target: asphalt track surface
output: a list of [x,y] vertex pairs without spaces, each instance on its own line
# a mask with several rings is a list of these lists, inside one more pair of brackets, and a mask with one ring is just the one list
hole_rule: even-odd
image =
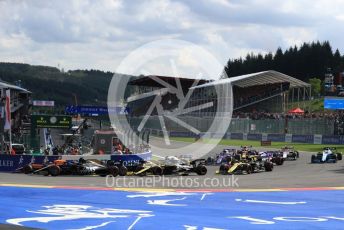
[[[39,185],[62,186],[95,187],[106,187],[121,188],[132,187],[184,189],[257,189],[286,188],[325,187],[337,187],[344,186],[344,160],[335,163],[313,164],[310,163],[311,153],[301,152],[299,160],[293,161],[285,161],[282,166],[275,166],[273,172],[265,172],[255,173],[248,175],[235,175],[234,177],[226,175],[215,175],[216,170],[218,170],[218,166],[208,166],[208,173],[204,176],[191,175],[187,176],[170,176],[160,177],[156,176],[140,177],[135,177],[131,176],[123,177],[109,178],[107,184],[105,178],[94,176],[69,176],[47,177],[36,175],[29,175],[9,173],[0,173],[0,184],[22,184]],[[209,155],[220,151],[227,146],[218,146]],[[163,153],[157,153],[161,156],[169,155],[168,151]],[[180,142],[174,142],[175,147],[176,146],[185,144]]]
[[[276,166],[272,172],[264,172],[247,175],[225,176],[214,174],[218,167],[212,166],[208,168],[207,176],[198,176],[164,177],[135,177],[131,176],[114,178],[115,186],[107,187],[105,178],[93,176],[69,176],[49,177],[9,173],[0,173],[0,182],[0,229],[29,229],[33,228],[46,229],[175,229],[195,230],[202,229],[206,230],[235,229],[343,229],[344,223],[344,162],[340,161],[335,164],[310,164],[311,153],[301,153],[298,161],[287,161],[281,166]],[[226,146],[218,146],[212,153],[219,152]],[[221,184],[208,186],[211,180]],[[235,180],[237,184],[227,183],[231,180]],[[158,155],[170,155],[167,151]],[[185,144],[175,142],[175,146]],[[225,182],[223,187],[220,182]],[[131,188],[128,188],[129,181]]]

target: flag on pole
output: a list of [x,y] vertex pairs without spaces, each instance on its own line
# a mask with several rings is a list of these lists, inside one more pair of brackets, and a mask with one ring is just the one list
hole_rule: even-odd
[[10,100],[10,90],[6,90],[6,96],[5,113],[5,122],[4,129],[6,130],[10,130],[11,128],[11,117]]

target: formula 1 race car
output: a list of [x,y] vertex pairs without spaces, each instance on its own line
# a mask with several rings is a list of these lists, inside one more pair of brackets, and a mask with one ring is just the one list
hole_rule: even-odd
[[234,157],[237,153],[237,150],[236,149],[232,149],[226,148],[228,149],[223,149],[223,150],[216,158],[216,164],[218,164],[219,166],[219,164],[227,162],[231,160],[233,156]]
[[159,176],[163,175],[163,169],[161,165],[152,161],[141,161],[139,165],[135,166],[134,168],[130,168],[131,173],[134,175],[143,176],[149,175],[154,175]]
[[47,176],[49,175],[53,176],[64,175],[90,175],[94,174],[98,175],[103,176],[109,175],[116,176],[120,174],[120,169],[116,166],[111,163],[111,161],[105,162],[98,162],[89,160],[85,160],[82,158],[80,158],[79,161],[56,160],[52,162],[41,164],[29,164],[17,170],[28,174],[38,174]]
[[228,162],[230,163],[225,163],[221,164],[219,169],[220,170],[216,171],[216,174],[228,175],[237,174],[242,174],[246,173],[247,174],[251,174],[252,172],[252,168],[250,164],[249,163],[241,162]]
[[252,156],[256,156],[258,155],[258,151],[257,151],[253,149],[252,150],[252,146],[241,146],[241,149],[237,151],[237,153],[235,157],[237,160],[246,159],[248,157]]
[[293,146],[286,146],[281,149],[282,156],[284,160],[297,160],[295,159],[299,158],[299,152],[295,150]]
[[144,176],[149,175],[154,175],[158,176],[165,175],[175,175],[173,174],[182,175],[188,175],[191,173],[195,173],[198,175],[204,175],[207,173],[207,169],[205,165],[205,159],[200,159],[192,160],[174,157],[175,156],[167,156],[164,160],[155,162],[151,161],[141,161],[141,163],[133,168],[129,170],[132,175]]
[[273,163],[266,158],[267,159],[264,159],[259,156],[249,156],[251,157],[247,157],[245,160],[239,161],[233,160],[230,162],[222,164],[219,169],[219,170],[215,173],[224,175],[229,174],[242,174],[246,173],[247,174],[260,172],[265,171],[272,171],[273,169]]
[[339,160],[342,160],[342,153],[337,152],[335,147],[324,147],[322,154],[320,151],[318,154],[314,155],[312,155],[311,159],[311,163],[335,163]]
[[173,156],[168,156],[170,157],[166,157],[163,166],[163,174],[166,175],[176,174],[181,175],[188,175],[191,173],[195,173],[198,175],[204,175],[207,173],[207,169],[205,165],[205,159],[187,160],[178,158]]
[[281,152],[277,151],[266,151],[264,152],[260,152],[259,155],[263,160],[272,162],[273,163],[278,166],[281,165],[283,165],[284,161],[284,159]]

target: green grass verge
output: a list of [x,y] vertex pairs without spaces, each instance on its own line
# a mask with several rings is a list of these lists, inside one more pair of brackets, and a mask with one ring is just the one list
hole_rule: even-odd
[[[328,145],[318,144],[298,143],[294,143],[276,142],[272,142],[272,146],[265,146],[263,147],[270,148],[278,148],[278,149],[286,145],[293,146],[296,150],[300,151],[317,152],[321,151],[325,147],[337,147],[337,148],[340,152],[344,152],[344,146],[340,145]],[[244,140],[232,140],[222,139],[219,144],[221,145],[232,146],[247,146],[260,147],[260,141]],[[181,137],[170,137],[171,140],[187,142],[195,142],[195,138]],[[216,141],[214,140],[207,140],[204,142],[206,142],[210,143]]]

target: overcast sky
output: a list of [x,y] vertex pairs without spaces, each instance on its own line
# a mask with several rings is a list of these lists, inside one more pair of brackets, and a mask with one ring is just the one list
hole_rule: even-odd
[[206,49],[211,53],[224,65],[228,59],[244,56],[249,52],[274,52],[279,46],[283,48],[315,40],[329,40],[334,48],[338,48],[344,54],[344,0],[232,0],[204,0],[176,1],[162,0],[150,1],[146,0],[128,1],[115,0],[93,1],[82,0],[78,1],[12,0],[6,1],[0,0],[0,62],[17,62],[41,65],[61,66],[65,69],[97,69],[114,71],[122,59],[134,49],[152,41],[171,38],[184,40],[198,45]]

